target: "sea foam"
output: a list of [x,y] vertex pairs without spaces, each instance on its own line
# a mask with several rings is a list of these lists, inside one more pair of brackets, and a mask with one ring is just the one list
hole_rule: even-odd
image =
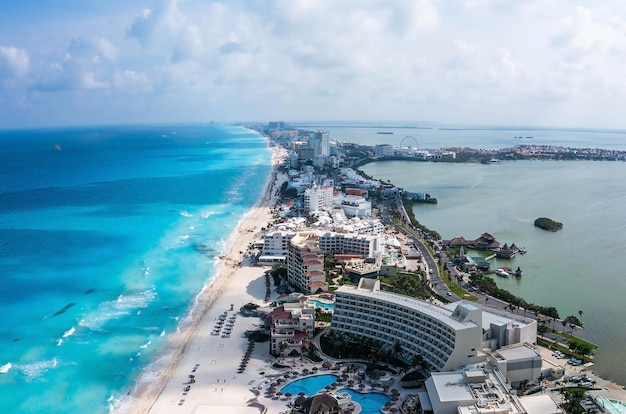
[[0,367],[0,374],[4,374],[8,373],[12,366],[13,365],[9,362],[1,366]]

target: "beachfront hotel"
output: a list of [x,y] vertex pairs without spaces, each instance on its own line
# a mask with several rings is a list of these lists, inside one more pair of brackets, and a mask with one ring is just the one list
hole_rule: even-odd
[[519,318],[503,313],[493,313],[478,307],[471,303],[463,301],[441,306],[417,299],[380,290],[380,280],[362,278],[357,286],[342,286],[336,291],[335,307],[330,331],[339,334],[349,334],[376,339],[392,350],[397,342],[402,346],[405,356],[420,355],[434,371],[451,371],[472,364],[485,362],[489,353],[506,346],[527,343],[536,344],[536,321],[526,318]]
[[315,304],[304,302],[296,302],[294,303],[285,303],[272,311],[268,316],[266,323],[269,327],[271,339],[270,342],[270,352],[274,355],[288,356],[301,355],[303,347],[308,347],[310,340],[313,336],[315,325]]
[[[292,263],[288,261],[290,249],[298,250],[297,246],[302,245],[304,240],[312,247],[317,246],[324,253],[359,255],[364,258],[374,258],[380,256],[384,248],[385,238],[384,234],[347,233],[319,230],[311,230],[298,232],[277,230],[267,233],[264,238],[263,246],[259,261],[264,264],[281,263]],[[301,256],[294,254],[293,259]],[[295,283],[298,277],[294,276]],[[302,287],[297,283],[296,286]]]
[[289,243],[287,262],[287,280],[289,284],[295,287],[305,294],[310,294],[328,290],[328,285],[324,268],[324,251],[319,247],[317,234],[311,233],[299,233],[292,237]]

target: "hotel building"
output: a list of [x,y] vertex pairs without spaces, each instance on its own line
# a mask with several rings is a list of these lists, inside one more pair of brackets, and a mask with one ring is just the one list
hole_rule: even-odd
[[287,260],[287,279],[288,283],[297,288],[303,293],[310,294],[328,290],[328,284],[326,280],[324,268],[324,251],[319,247],[318,240],[318,236],[313,233],[298,233],[290,240],[289,244]]
[[362,278],[357,286],[343,286],[336,291],[335,308],[331,326],[331,331],[337,334],[351,334],[372,338],[382,342],[385,347],[392,349],[396,343],[400,343],[405,353],[411,356],[420,355],[433,370],[444,371],[451,371],[467,365],[486,361],[488,352],[506,345],[517,343],[536,343],[536,321],[529,320],[525,322],[508,318],[504,315],[490,314],[473,304],[463,301],[451,304],[447,307],[435,305],[421,300],[380,290],[380,280]]
[[315,305],[310,303],[296,303],[287,303],[273,310],[268,316],[266,320],[266,326],[269,325],[270,334],[271,338],[270,343],[270,352],[274,355],[280,355],[284,356],[293,355],[300,355],[302,352],[302,347],[308,347],[313,336],[315,325]]

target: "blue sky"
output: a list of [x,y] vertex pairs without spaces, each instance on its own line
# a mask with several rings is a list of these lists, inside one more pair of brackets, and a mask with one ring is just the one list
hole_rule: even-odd
[[626,4],[621,0],[591,2],[572,0],[416,0],[396,1],[340,0],[332,1],[268,0],[246,1],[169,0],[105,1],[86,0],[0,1],[0,128],[71,125],[174,122],[307,120],[402,121],[450,124],[520,125],[566,127],[626,128],[626,75]]

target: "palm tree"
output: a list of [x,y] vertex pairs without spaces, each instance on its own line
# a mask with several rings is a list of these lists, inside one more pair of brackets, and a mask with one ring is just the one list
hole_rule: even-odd
[[393,350],[395,354],[399,356],[400,355],[403,353],[403,349],[402,344],[398,341],[397,340],[394,344],[394,348]]

